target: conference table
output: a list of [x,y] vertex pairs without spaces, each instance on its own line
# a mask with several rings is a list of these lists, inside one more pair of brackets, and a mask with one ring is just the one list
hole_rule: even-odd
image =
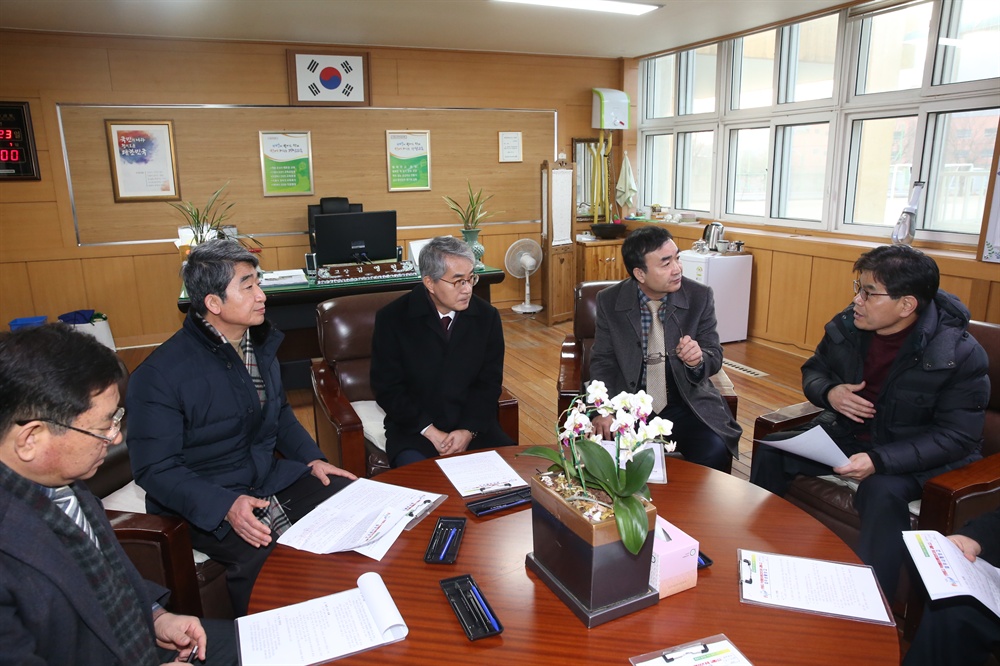
[[[668,484],[649,486],[659,514],[700,542],[700,548],[715,564],[699,571],[696,587],[662,599],[658,604],[588,630],[539,578],[525,568],[525,555],[532,550],[531,505],[477,518],[465,509],[465,502],[432,459],[378,474],[377,481],[443,494],[448,498],[420,523],[403,533],[380,562],[353,552],[318,555],[278,545],[267,560],[254,587],[249,610],[254,613],[356,587],[359,575],[373,570],[382,576],[410,632],[404,640],[343,659],[348,664],[506,664],[513,665],[627,664],[630,657],[724,633],[756,666],[853,663],[898,665],[900,658],[896,627],[740,603],[738,548],[853,563],[860,563],[853,551],[825,526],[790,503],[736,477],[684,461],[667,458]],[[501,635],[469,642],[445,597],[438,581],[465,573],[473,575],[505,629]],[[464,516],[469,521],[454,565],[425,564],[423,556],[438,516]],[[541,458],[517,456],[518,446],[496,449],[525,480],[546,466]]]

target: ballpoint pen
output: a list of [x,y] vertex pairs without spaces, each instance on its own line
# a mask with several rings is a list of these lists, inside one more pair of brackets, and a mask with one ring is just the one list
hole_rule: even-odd
[[478,606],[485,615],[494,631],[499,630],[499,626],[487,607],[485,602],[478,590],[473,584],[470,588],[478,602]]
[[457,530],[455,528],[451,528],[448,535],[447,539],[443,547],[439,556],[439,560],[444,560],[446,554],[447,554],[449,546],[454,535]]

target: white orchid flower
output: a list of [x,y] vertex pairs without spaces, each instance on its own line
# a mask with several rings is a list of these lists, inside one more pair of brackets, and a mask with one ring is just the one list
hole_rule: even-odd
[[587,403],[600,407],[603,404],[608,402],[609,397],[607,389],[603,382],[594,380],[588,384],[586,398]]

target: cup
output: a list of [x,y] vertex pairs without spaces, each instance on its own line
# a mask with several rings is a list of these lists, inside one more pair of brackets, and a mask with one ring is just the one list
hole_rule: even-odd
[[721,239],[716,242],[716,247],[717,251],[721,254],[727,253],[729,250],[730,242],[726,240],[721,240]]

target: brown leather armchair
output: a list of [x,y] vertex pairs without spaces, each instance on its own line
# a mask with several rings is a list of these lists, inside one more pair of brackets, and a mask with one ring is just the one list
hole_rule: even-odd
[[[317,305],[317,328],[319,345],[324,358],[314,360],[311,369],[313,388],[316,440],[327,459],[360,477],[373,476],[389,468],[388,456],[365,434],[362,420],[352,403],[375,400],[370,384],[370,364],[375,317],[378,310],[408,292],[395,291],[381,293],[345,296],[326,301]],[[517,399],[504,389],[498,403],[498,419],[503,430],[517,443],[519,426]]]
[[[617,283],[617,281],[592,281],[579,283],[575,286],[573,333],[566,336],[561,348],[559,376],[557,382],[557,402],[559,415],[563,414],[569,407],[573,399],[581,393],[585,385],[590,379],[590,366],[596,326],[597,294],[604,289]],[[723,369],[710,379],[726,400],[734,419],[737,413],[738,398],[733,385]]]
[[[924,487],[919,514],[910,517],[913,529],[935,530],[943,534],[951,534],[971,518],[1000,506],[1000,446],[1000,362],[1000,325],[972,320],[968,330],[984,348],[990,360],[989,374],[992,390],[987,407],[983,438],[983,459],[962,468],[942,474],[929,480]],[[818,477],[799,476],[791,484],[785,498],[820,520],[853,548],[859,538],[860,522],[853,504],[854,494],[849,488]],[[758,440],[770,434],[805,424],[823,410],[807,402],[803,402],[757,417],[754,429],[754,452],[758,446]],[[915,630],[918,614],[907,612],[907,603],[913,601],[913,588],[904,580],[894,601],[894,611],[906,617],[906,634],[910,637]]]

